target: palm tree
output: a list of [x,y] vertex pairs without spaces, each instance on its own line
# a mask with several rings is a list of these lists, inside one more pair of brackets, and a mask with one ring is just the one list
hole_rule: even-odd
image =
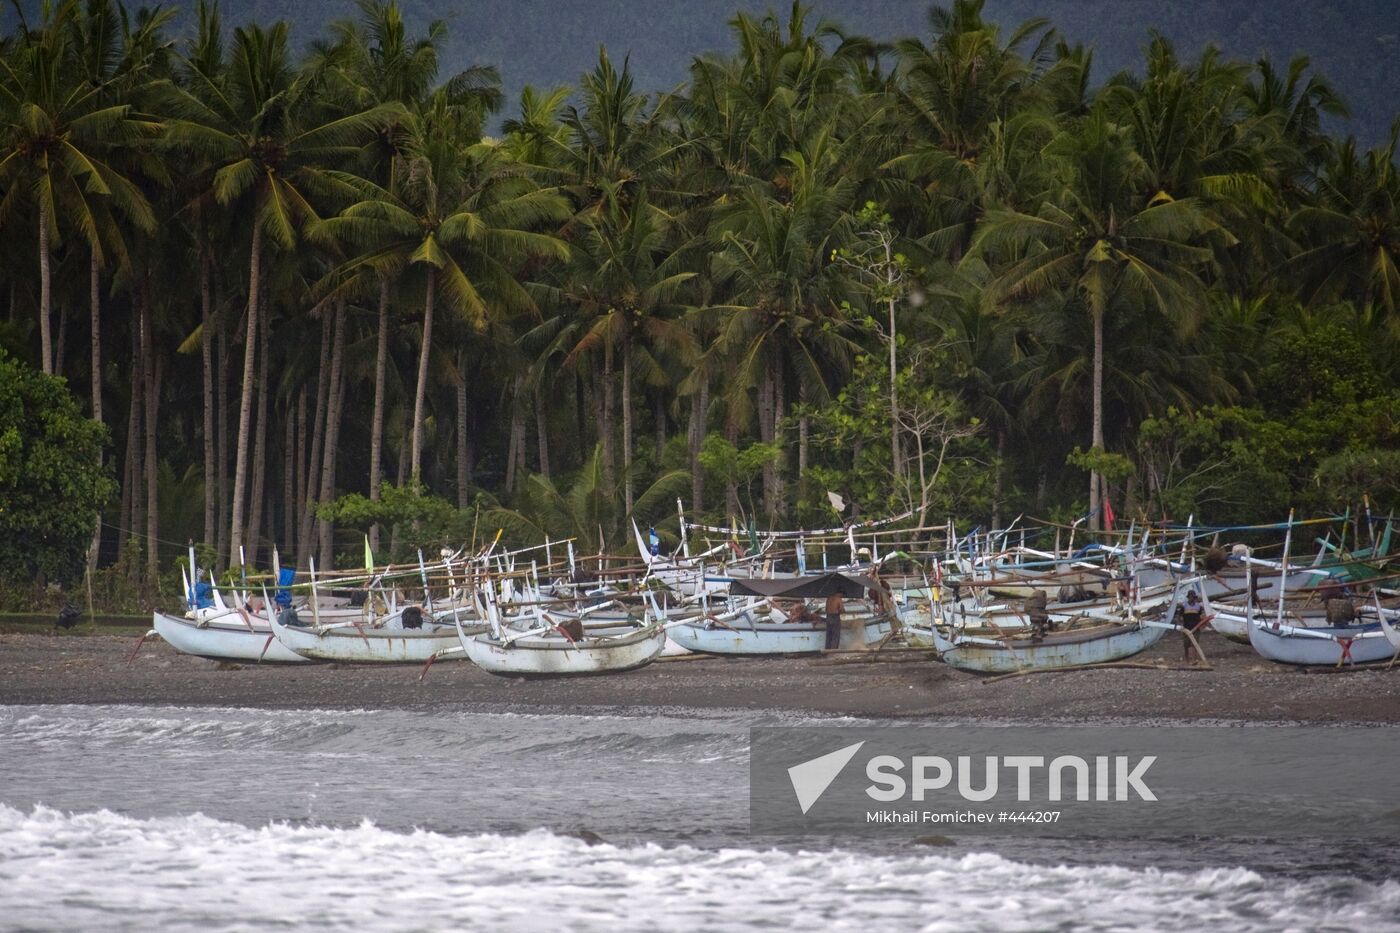
[[77,0],[65,0],[45,10],[44,20],[33,30],[22,23],[10,54],[0,59],[0,109],[6,124],[0,131],[0,188],[6,192],[0,204],[0,219],[13,213],[22,192],[32,191],[36,209],[40,282],[39,316],[42,372],[53,372],[51,260],[65,225],[79,232],[96,254],[101,255],[100,216],[106,201],[140,230],[154,230],[156,219],[148,201],[137,185],[113,164],[112,153],[151,140],[161,131],[158,122],[137,112],[116,90],[129,89],[150,67],[149,48],[167,16],[145,18],[139,35],[128,37],[129,49],[137,52],[113,67],[107,59],[117,51],[110,6],[99,3],[85,14]]
[[227,73],[208,74],[195,61],[185,60],[185,86],[166,81],[162,88],[175,119],[172,123],[171,142],[204,157],[213,167],[212,189],[217,202],[226,208],[241,205],[251,219],[245,343],[231,512],[230,554],[237,555],[242,543],[252,400],[259,324],[261,271],[265,248],[293,250],[301,227],[320,218],[314,202],[354,195],[354,188],[330,170],[353,160],[376,129],[400,115],[401,107],[382,105],[346,114],[327,110],[323,96],[325,69],[295,69],[291,59],[285,21],[266,29],[256,25],[236,28]]
[[[421,106],[430,98],[439,70],[438,50],[447,30],[442,21],[429,22],[425,35],[410,39],[397,1],[359,0],[360,18],[334,25],[335,44],[322,52],[340,78],[338,91],[358,107],[395,104],[408,108]],[[374,375],[375,397],[371,425],[369,486],[371,502],[380,498],[391,292],[395,281],[380,275],[377,280],[361,283],[365,291],[378,290],[377,342]],[[496,111],[501,103],[500,76],[493,67],[472,67],[452,77],[443,87],[453,104],[477,106],[483,114]],[[373,146],[366,148],[360,173],[386,188],[394,187],[399,144],[404,135],[404,126],[398,123],[382,127]],[[379,547],[379,526],[370,528],[371,547]]]
[[[795,380],[803,401],[818,402],[827,396],[830,378],[845,371],[856,348],[838,306],[847,285],[828,258],[849,232],[856,181],[843,174],[856,139],[840,144],[823,132],[807,142],[806,151],[790,153],[785,183],[790,191],[765,192],[755,187],[739,193],[737,201],[717,220],[715,231],[720,247],[714,258],[714,274],[729,304],[718,312],[725,315],[708,354],[726,359],[733,375],[728,393],[732,406],[742,412],[747,406],[747,391],[756,387],[759,437],[766,443],[776,442],[787,410],[787,383]],[[781,477],[778,464],[767,464],[764,471],[765,503],[770,516],[782,513]]]
[[574,241],[574,261],[560,295],[582,312],[567,337],[573,344],[563,364],[573,366],[580,356],[600,348],[610,359],[615,353],[621,360],[621,388],[624,507],[630,515],[634,501],[633,452],[634,369],[639,366],[655,380],[664,381],[661,350],[677,350],[684,356],[692,355],[692,339],[683,319],[693,306],[684,301],[683,289],[697,274],[689,268],[693,246],[677,240],[671,218],[650,202],[646,188],[639,189],[626,209],[613,200],[602,214],[589,216]]
[[1046,120],[1041,82],[1050,65],[1052,31],[1044,18],[1023,22],[1003,41],[999,27],[982,19],[984,0],[955,0],[950,7],[934,6],[929,13],[933,41],[929,44],[913,37],[896,43],[899,65],[889,94],[888,115],[877,138],[886,160],[882,167],[906,184],[894,189],[903,192],[906,212],[916,212],[919,234],[936,254],[958,258],[966,249],[985,206],[999,195],[996,169],[1008,165],[1008,142],[1016,142]]
[[479,141],[480,113],[476,108],[451,103],[445,91],[439,91],[428,105],[406,122],[408,136],[392,189],[344,174],[336,177],[356,190],[360,200],[335,217],[314,227],[318,236],[334,237],[362,251],[342,268],[342,275],[353,276],[366,269],[384,278],[410,267],[422,268],[424,292],[423,319],[411,441],[411,478],[421,480],[422,433],[434,318],[439,293],[449,309],[480,326],[489,317],[502,312],[535,310],[534,302],[515,277],[516,268],[532,258],[564,260],[569,253],[562,241],[530,229],[568,216],[566,203],[556,190],[540,188],[521,172],[513,171],[499,145]]
[[[1146,168],[1126,132],[1110,123],[1100,108],[1080,128],[1060,134],[1047,152],[1061,170],[1060,184],[1035,214],[1004,210],[990,212],[978,231],[970,258],[989,260],[997,275],[984,297],[992,308],[1055,293],[1066,311],[1083,306],[1091,318],[1093,350],[1092,401],[1092,445],[1103,450],[1104,317],[1146,309],[1189,329],[1204,304],[1204,286],[1199,273],[1212,259],[1211,251],[1193,243],[1213,227],[1200,200],[1143,197],[1141,184]],[[1096,528],[1102,491],[1100,474],[1091,471],[1090,508]]]
[[1304,248],[1288,262],[1304,283],[1304,297],[1313,304],[1342,298],[1363,306],[1377,304],[1393,316],[1400,308],[1400,172],[1396,166],[1397,147],[1400,142],[1400,121],[1395,122],[1387,143],[1360,154],[1353,138],[1333,147],[1332,155],[1320,172],[1313,201],[1295,212],[1288,224]]

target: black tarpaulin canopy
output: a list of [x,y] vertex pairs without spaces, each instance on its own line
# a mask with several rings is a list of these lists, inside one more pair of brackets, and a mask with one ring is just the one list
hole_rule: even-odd
[[734,579],[730,586],[730,595],[750,595],[774,598],[822,598],[836,593],[848,598],[859,598],[864,596],[866,591],[878,585],[870,577],[833,572],[815,576],[769,579]]

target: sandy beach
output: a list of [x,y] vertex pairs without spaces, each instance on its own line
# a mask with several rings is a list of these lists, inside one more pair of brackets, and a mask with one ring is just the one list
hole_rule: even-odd
[[[1400,723],[1400,668],[1335,672],[1291,668],[1266,662],[1247,648],[1210,633],[1202,644],[1212,669],[1108,669],[1056,672],[996,680],[955,671],[922,652],[903,651],[876,662],[862,656],[664,660],[625,675],[536,681],[495,677],[459,660],[436,664],[420,684],[418,666],[261,665],[218,662],[182,655],[160,641],[148,641],[132,662],[127,661],[135,639],[101,633],[79,637],[29,633],[0,635],[0,704],[124,704],[269,708],[550,710],[588,712],[676,708],[778,710],[840,716],[1069,721],[1080,719],[1236,720],[1329,723]],[[1172,637],[1133,661],[1179,666],[1181,645]]]

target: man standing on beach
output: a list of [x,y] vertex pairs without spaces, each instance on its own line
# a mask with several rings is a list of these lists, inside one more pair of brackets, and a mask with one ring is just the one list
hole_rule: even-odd
[[830,650],[840,647],[841,619],[844,607],[843,596],[838,592],[834,592],[826,598],[825,611],[826,634],[825,649]]
[[1183,631],[1184,661],[1189,662],[1204,660],[1200,655],[1195,637],[1198,633],[1202,633],[1207,619],[1201,599],[1196,590],[1192,589],[1187,595],[1184,603],[1180,604],[1177,621]]

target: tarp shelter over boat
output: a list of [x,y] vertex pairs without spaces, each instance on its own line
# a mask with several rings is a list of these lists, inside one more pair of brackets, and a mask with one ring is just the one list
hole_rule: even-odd
[[874,580],[866,576],[832,572],[815,576],[768,579],[734,579],[730,586],[730,594],[793,599],[821,598],[836,594],[849,598],[862,598],[868,590],[879,586]]

